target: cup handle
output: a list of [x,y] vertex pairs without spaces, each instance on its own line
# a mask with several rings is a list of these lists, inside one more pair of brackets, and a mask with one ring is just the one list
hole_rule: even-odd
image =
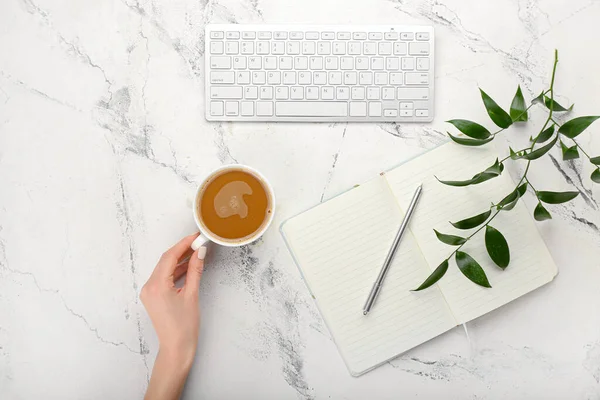
[[193,242],[191,246],[191,248],[195,251],[199,249],[199,248],[203,246],[210,241],[208,238],[207,238],[202,234],[200,234]]

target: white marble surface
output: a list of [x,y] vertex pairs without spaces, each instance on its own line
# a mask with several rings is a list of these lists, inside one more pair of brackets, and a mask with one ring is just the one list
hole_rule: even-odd
[[[155,334],[137,296],[163,248],[195,229],[186,198],[201,177],[216,166],[235,161],[256,167],[271,179],[280,202],[275,224],[444,140],[445,120],[458,117],[487,121],[477,90],[478,84],[506,107],[520,81],[528,100],[548,83],[554,47],[561,52],[556,86],[564,103],[576,102],[575,115],[599,114],[599,0],[514,0],[508,1],[418,0],[165,0],[123,1],[3,0],[0,4],[0,399],[141,399],[158,346]],[[399,398],[504,399],[600,399],[600,186],[589,181],[590,165],[579,161],[562,163],[558,149],[533,167],[532,178],[544,189],[565,189],[572,185],[582,193],[571,205],[550,207],[555,219],[538,226],[561,271],[555,282],[468,325],[469,339],[460,327],[357,379],[349,375],[276,229],[271,229],[260,243],[239,249],[213,249],[201,288],[202,325],[197,358],[186,387],[184,399],[395,399]],[[204,121],[203,28],[209,22],[254,23],[432,23],[436,29],[436,119],[428,125],[356,124],[213,124]],[[600,124],[582,135],[582,145],[600,155]],[[506,135],[517,147],[531,132],[517,129]],[[537,124],[544,113],[537,109]]]

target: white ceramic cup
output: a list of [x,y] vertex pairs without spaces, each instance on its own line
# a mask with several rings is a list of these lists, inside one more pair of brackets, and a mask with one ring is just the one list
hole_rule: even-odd
[[[241,164],[233,164],[220,167],[211,172],[202,182],[196,191],[193,204],[193,216],[201,235],[191,244],[194,251],[207,243],[212,242],[224,246],[232,247],[241,246],[251,243],[261,237],[271,224],[274,217],[275,209],[275,198],[273,188],[265,177],[255,169]],[[253,234],[243,238],[237,239],[224,239],[217,236],[210,231],[202,221],[199,212],[199,207],[205,188],[217,177],[229,171],[242,171],[250,174],[257,178],[265,190],[269,201],[268,212],[262,226]]]

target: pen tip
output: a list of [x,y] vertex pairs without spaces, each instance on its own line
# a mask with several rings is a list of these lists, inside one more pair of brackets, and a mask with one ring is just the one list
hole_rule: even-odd
[[363,316],[364,314],[366,316],[368,313],[368,311],[364,310],[363,312]]

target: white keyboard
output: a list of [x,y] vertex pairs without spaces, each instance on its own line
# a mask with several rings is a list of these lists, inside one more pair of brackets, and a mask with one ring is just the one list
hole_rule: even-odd
[[350,25],[256,25],[207,25],[205,38],[206,60],[206,119],[210,121],[372,121],[427,122],[433,120],[434,80],[434,32],[432,26]]

